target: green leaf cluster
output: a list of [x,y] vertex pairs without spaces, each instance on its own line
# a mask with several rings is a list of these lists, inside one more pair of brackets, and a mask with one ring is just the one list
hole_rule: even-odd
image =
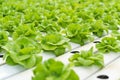
[[30,68],[34,66],[39,62],[41,62],[41,58],[42,60],[41,56],[38,55],[39,52],[40,54],[41,49],[38,45],[37,43],[32,40],[25,37],[21,37],[19,38],[14,41],[12,41],[8,43],[4,46],[1,48],[5,49],[6,53],[5,52],[4,58],[7,64],[14,65],[19,64],[25,67],[26,68]]
[[64,54],[66,50],[66,48],[70,48],[70,46],[68,42],[70,41],[68,40],[70,39],[66,38],[60,34],[56,33],[50,33],[52,34],[48,34],[44,36],[41,38],[41,42],[40,43],[42,48],[46,51],[50,51],[54,52],[56,56],[58,56]]
[[113,52],[119,52],[120,50],[119,46],[120,47],[119,43],[120,43],[116,38],[117,37],[111,37],[113,36],[109,37],[104,37],[101,41],[100,43],[96,44],[96,48],[99,49],[97,50],[105,53],[108,52],[106,53]]
[[15,31],[13,33],[12,37],[14,40],[22,36],[22,37],[26,37],[31,39],[36,40],[37,36],[40,36],[40,32],[39,32],[35,29],[34,24],[25,24],[21,25],[15,29]]
[[108,32],[108,27],[104,25],[102,20],[98,20],[93,23],[91,28],[90,29],[91,32],[95,35],[99,37],[101,37],[106,33],[104,32]]
[[91,50],[86,51],[82,51],[79,53],[77,53],[73,55],[69,58],[69,61],[76,66],[87,66],[96,65],[102,67],[104,66],[104,62],[103,55],[100,53],[95,53],[93,52],[93,48],[89,49]]
[[33,76],[32,80],[80,80],[76,73],[69,67],[66,67],[63,63],[59,61],[55,61],[54,59],[50,59],[48,60],[43,63],[37,65],[33,72],[34,72],[34,76]]
[[81,45],[83,45],[91,38],[90,35],[89,27],[85,26],[87,25],[73,24],[72,24],[68,25],[68,27],[66,29],[66,35],[70,40],[72,42],[77,43]]

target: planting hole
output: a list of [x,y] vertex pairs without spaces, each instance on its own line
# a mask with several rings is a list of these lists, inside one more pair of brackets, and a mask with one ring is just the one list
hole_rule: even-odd
[[2,56],[4,55],[0,54],[0,58],[4,57]]
[[102,79],[108,79],[110,77],[106,75],[100,75],[98,76],[97,77],[97,78]]
[[70,53],[79,53],[79,51],[73,51]]
[[92,43],[100,43],[100,41],[95,41]]

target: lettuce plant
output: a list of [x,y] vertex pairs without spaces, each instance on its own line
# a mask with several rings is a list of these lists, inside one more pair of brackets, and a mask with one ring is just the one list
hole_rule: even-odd
[[66,67],[63,63],[59,61],[55,61],[54,59],[50,59],[48,60],[43,63],[37,65],[33,72],[34,73],[34,77],[33,75],[32,80],[80,80],[76,73],[69,67],[68,66]]
[[101,41],[100,43],[96,44],[96,48],[100,51],[105,53],[112,52],[110,51],[115,52],[119,52],[120,50],[119,46],[120,47],[119,43],[120,43],[115,37],[104,37]]
[[57,56],[61,55],[65,53],[66,48],[70,48],[70,46],[68,42],[69,42],[69,39],[65,38],[65,37],[58,33],[50,33],[52,34],[48,34],[44,36],[41,38],[41,42],[39,43],[41,43],[41,47],[46,51],[50,51],[54,52],[56,56]]
[[68,25],[68,27],[66,29],[66,35],[70,40],[72,42],[77,43],[81,45],[84,45],[86,41],[88,41],[90,38],[92,40],[90,36],[90,34],[89,27],[88,27],[84,25],[81,26],[80,24],[72,24]]
[[95,53],[93,52],[93,48],[89,49],[91,50],[86,51],[82,51],[79,53],[77,53],[73,55],[69,58],[69,61],[76,66],[87,66],[96,65],[101,67],[105,66],[104,65],[103,55],[100,53]]
[[41,57],[37,54],[40,53],[41,49],[37,43],[30,39],[25,37],[20,37],[14,41],[11,41],[9,42],[4,46],[1,48],[5,49],[6,53],[5,52],[4,58],[7,64],[12,65],[20,64],[21,65],[25,67],[26,68],[30,68],[34,66],[39,62],[37,61],[41,61]]
[[15,18],[11,16],[8,16],[0,18],[0,29],[7,31],[10,33],[12,33],[14,30],[16,26],[15,27],[16,24],[14,19]]
[[61,30],[61,28],[56,22],[49,20],[45,20],[47,19],[43,20],[41,24],[38,24],[37,29],[42,32],[50,33],[53,32],[57,32]]
[[24,24],[16,28],[14,32],[13,31],[13,36],[12,36],[14,40],[20,37],[20,36],[24,36],[35,40],[35,39],[37,35],[37,31],[34,26],[34,24]]
[[97,20],[96,22],[91,25],[90,31],[95,35],[99,37],[102,37],[104,34],[104,32],[108,32],[108,28],[104,25],[102,20]]
[[118,26],[118,20],[116,20],[114,16],[111,15],[113,14],[109,15],[110,14],[106,15],[103,19],[105,25],[108,26],[109,30],[118,30],[119,29]]

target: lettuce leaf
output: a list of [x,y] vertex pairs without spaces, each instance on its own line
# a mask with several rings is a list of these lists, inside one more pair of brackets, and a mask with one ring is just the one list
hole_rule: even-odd
[[3,50],[2,47],[3,46],[8,42],[8,33],[5,31],[0,30],[0,52]]

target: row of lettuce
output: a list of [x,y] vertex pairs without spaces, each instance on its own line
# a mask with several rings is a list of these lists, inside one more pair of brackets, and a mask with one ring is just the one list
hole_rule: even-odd
[[[40,56],[41,58],[40,53],[43,51],[52,52],[54,55],[59,56],[65,53],[66,49],[67,49],[71,50],[70,41],[69,43],[70,39],[67,38],[58,33],[55,33],[47,34],[44,36],[38,36],[35,40],[24,36],[20,36],[20,37],[14,40],[15,39],[8,39],[7,34],[6,32],[6,35],[4,31],[2,31],[1,33],[0,31],[1,37],[0,35],[1,40],[0,38],[0,44],[1,50],[4,54],[4,58],[6,61],[6,63],[11,64],[20,64],[24,66],[25,67],[30,67],[34,66],[39,59]],[[112,51],[111,50],[115,52],[119,52],[120,51],[119,47],[120,47],[119,43],[120,37],[120,32],[115,30],[111,33],[111,37],[106,37],[101,40],[103,41],[98,43],[100,44],[95,47],[97,47],[99,51],[108,52]],[[32,62],[32,66],[31,64]]]
[[[76,73],[73,71],[71,65],[78,66],[85,66],[96,65],[102,67],[104,66],[104,62],[103,53],[107,53],[112,51],[115,52],[120,52],[119,46],[120,38],[120,33],[118,32],[120,23],[120,1],[118,0],[109,0],[111,1],[105,0],[0,0],[0,52],[5,54],[4,55],[3,57],[7,64],[13,65],[17,65],[17,64],[21,65],[26,68],[31,68],[36,66],[36,69],[34,71],[34,75],[33,80],[40,80],[38,79],[45,80],[80,80]],[[88,42],[90,42],[94,40],[94,36],[101,37],[109,32],[110,29],[112,32],[111,36],[103,38],[100,42],[96,44],[96,48],[98,49],[98,52],[94,54],[93,49],[93,48],[87,51],[81,51],[74,54],[69,58],[70,64],[67,66],[63,64],[63,63],[59,61],[55,61],[54,59],[50,59],[42,63],[42,56],[40,56],[41,51],[46,51],[51,52],[57,56],[59,56],[65,53],[66,49],[70,50],[71,48],[70,42],[73,42],[81,45],[82,46],[86,44]]]

